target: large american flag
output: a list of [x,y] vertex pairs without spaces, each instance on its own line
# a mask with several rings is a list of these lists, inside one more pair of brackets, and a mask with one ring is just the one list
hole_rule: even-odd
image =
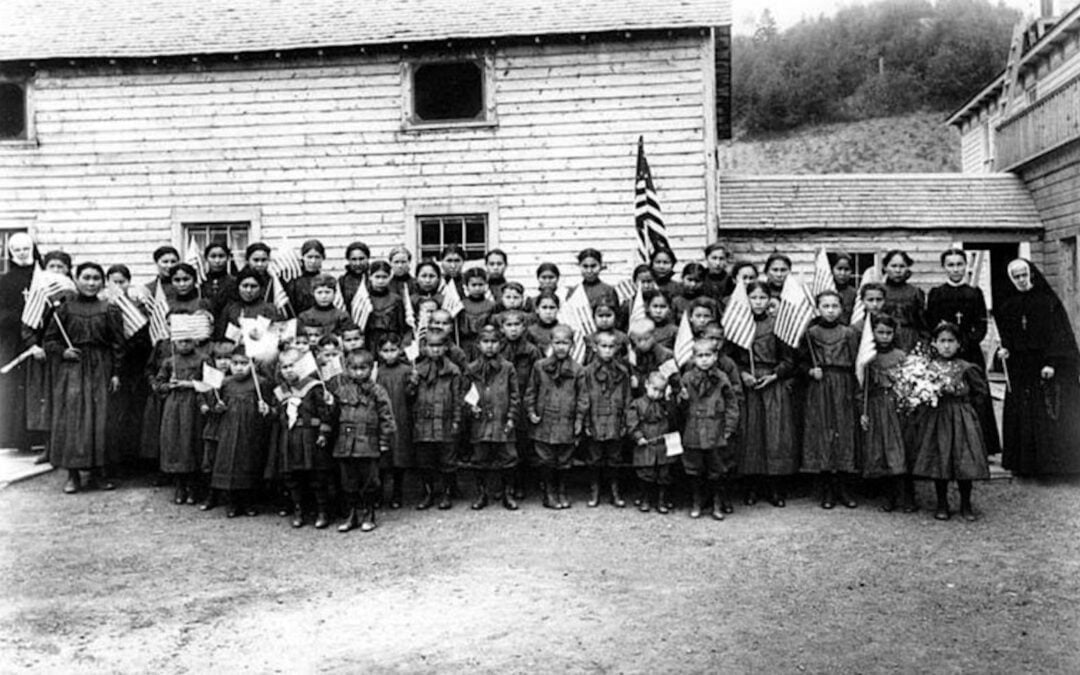
[[818,294],[827,291],[831,291],[835,292],[837,289],[829,262],[827,253],[825,248],[821,247],[815,257],[814,268],[814,275],[811,282],[810,289],[812,297],[816,298]]
[[597,331],[591,305],[584,287],[579,286],[561,307],[559,314],[559,322],[570,326],[574,332],[574,342],[570,356],[579,363],[583,363],[586,352],[586,338]]
[[781,292],[774,330],[776,336],[791,347],[798,347],[804,333],[815,314],[815,309],[808,290],[804,284],[796,277],[789,275],[785,281],[784,286]]
[[644,151],[643,138],[639,136],[635,190],[635,226],[637,241],[637,250],[642,261],[648,261],[652,252],[658,248],[670,248],[650,170]]
[[745,350],[750,350],[753,343],[755,331],[755,323],[748,299],[745,285],[740,282],[736,282],[734,290],[723,315],[721,322],[727,340]]

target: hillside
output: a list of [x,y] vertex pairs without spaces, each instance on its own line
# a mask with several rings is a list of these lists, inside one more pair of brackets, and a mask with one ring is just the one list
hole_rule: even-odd
[[960,149],[959,133],[943,124],[947,113],[936,111],[916,113],[849,123],[838,123],[799,128],[791,131],[743,138],[731,143],[722,143],[719,149],[719,167],[722,172],[748,174],[878,173],[960,172]]

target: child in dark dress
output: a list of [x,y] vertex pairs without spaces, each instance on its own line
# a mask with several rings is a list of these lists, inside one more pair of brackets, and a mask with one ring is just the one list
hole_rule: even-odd
[[643,295],[647,315],[654,325],[653,338],[657,344],[667,349],[673,349],[675,340],[678,330],[678,325],[674,319],[671,300],[666,291],[659,289]]
[[535,299],[536,321],[527,326],[527,336],[530,341],[537,346],[541,353],[546,355],[549,351],[551,340],[551,333],[558,322],[557,318],[560,306],[560,299],[552,292],[544,291]]
[[856,397],[858,389],[854,368],[860,337],[851,327],[840,322],[843,310],[840,294],[834,291],[824,291],[817,296],[819,319],[806,330],[800,352],[799,367],[808,379],[805,389],[805,398],[801,471],[819,475],[822,508],[832,509],[837,502],[850,509],[857,505],[847,489],[846,483],[856,471]]
[[575,441],[581,436],[588,407],[588,400],[585,384],[584,369],[569,357],[573,339],[573,330],[568,326],[559,324],[552,331],[551,356],[538,361],[534,366],[525,398],[526,411],[532,427],[531,435],[539,461],[544,487],[544,507],[555,509],[567,509],[571,505],[566,493],[566,475],[570,469]]
[[200,466],[203,447],[203,421],[200,416],[200,401],[194,382],[202,380],[202,367],[207,361],[196,349],[194,339],[173,339],[173,356],[164,359],[154,380],[153,388],[156,394],[163,399],[160,427],[160,468],[163,473],[173,476],[175,486],[174,503],[194,505],[197,501],[196,492],[196,479]]
[[683,469],[692,482],[692,497],[691,518],[699,518],[702,513],[706,483],[712,488],[713,500],[712,518],[723,521],[725,512],[731,513],[726,477],[736,468],[737,460],[731,441],[739,424],[739,397],[727,376],[718,365],[719,349],[713,340],[702,338],[695,341],[693,346],[692,367],[683,377],[681,398],[683,402],[685,423],[683,430],[684,452],[682,456]]
[[972,481],[989,479],[989,472],[981,427],[976,410],[980,398],[989,396],[989,388],[983,368],[957,358],[961,345],[962,332],[956,324],[942,323],[931,332],[936,361],[945,367],[950,381],[942,392],[937,405],[928,409],[920,421],[918,441],[912,473],[916,476],[934,480],[937,502],[934,518],[947,521],[951,516],[948,500],[948,481],[957,480],[960,494],[960,514],[965,521],[977,520],[971,503]]
[[[200,510],[206,511],[214,508],[217,504],[217,496],[215,490],[209,485],[215,461],[221,416],[226,408],[220,392],[215,388],[200,394],[200,411],[204,418],[203,435],[203,449],[200,468],[202,473],[200,489],[205,495],[205,499],[199,506]],[[232,352],[235,345],[231,342],[212,342],[209,346],[209,353],[212,367],[224,374],[228,374],[230,370]]]
[[627,335],[616,327],[617,319],[617,308],[601,300],[593,310],[593,315],[596,331],[591,335],[586,336],[585,340],[586,348],[583,364],[587,366],[596,359],[596,337],[602,334],[611,334],[615,339],[615,357],[625,363],[629,345],[629,339]]
[[665,391],[668,386],[667,378],[655,371],[645,376],[643,386],[645,394],[633,400],[627,411],[628,434],[634,444],[633,463],[640,486],[641,493],[635,502],[641,512],[648,512],[652,507],[655,492],[655,508],[658,513],[667,514],[670,510],[667,497],[667,492],[671,484],[670,466],[678,461],[678,457],[668,457],[663,436],[676,430],[675,409],[665,398]]
[[332,429],[330,422],[334,399],[317,379],[312,356],[291,347],[281,354],[278,361],[279,373],[282,383],[273,391],[277,400],[278,420],[271,447],[276,467],[280,471],[292,502],[292,527],[299,528],[305,524],[303,506],[305,495],[313,491],[317,509],[315,528],[324,530],[329,524],[329,481],[332,462],[328,441]]
[[495,303],[488,298],[488,288],[486,272],[480,268],[472,268],[465,271],[462,276],[465,293],[462,300],[463,309],[457,317],[457,325],[459,345],[471,362],[478,354],[476,346],[480,329],[489,324],[495,312]]
[[253,493],[259,486],[266,461],[266,443],[268,439],[270,407],[261,394],[269,394],[270,382],[261,378],[256,383],[257,374],[242,345],[234,348],[229,361],[229,374],[219,392],[222,407],[217,432],[217,444],[211,477],[211,489],[225,493],[226,517],[233,518],[241,514],[254,516],[258,514],[253,501]]
[[465,402],[471,414],[470,433],[472,444],[472,463],[476,470],[477,496],[471,507],[476,511],[488,506],[489,495],[497,499],[501,497],[504,507],[509,510],[517,510],[518,506],[513,496],[512,479],[518,459],[514,438],[519,416],[521,399],[518,378],[514,366],[500,355],[500,337],[497,329],[491,324],[480,329],[477,345],[480,356],[466,368],[466,388],[475,388],[476,402]]
[[331,275],[321,274],[314,277],[310,282],[310,289],[313,305],[299,314],[298,325],[304,327],[316,327],[320,329],[320,336],[330,334],[340,336],[344,330],[356,327],[348,312],[334,306],[334,299],[336,294],[337,282]]
[[391,270],[389,263],[380,260],[371,263],[368,269],[370,280],[370,292],[371,311],[365,330],[365,341],[374,351],[385,335],[392,334],[403,337],[407,332],[406,316],[402,298],[390,290]]
[[390,452],[390,443],[395,431],[395,422],[387,392],[382,386],[372,381],[373,357],[369,352],[359,350],[353,352],[347,357],[344,376],[338,379],[332,390],[336,404],[334,412],[335,440],[332,454],[341,474],[341,481],[348,505],[348,516],[338,528],[338,532],[347,532],[358,527],[365,532],[376,529],[376,500],[381,491],[379,471],[380,457]]
[[[389,462],[391,481],[391,494],[389,503],[390,509],[398,509],[402,507],[405,472],[416,468],[412,439],[412,419],[408,392],[409,382],[413,367],[405,357],[400,338],[392,334],[386,334],[378,346],[378,370],[376,378],[377,383],[387,391],[395,421],[395,433],[390,443]],[[388,457],[384,457],[384,466]]]
[[854,283],[855,262],[853,257],[849,254],[844,252],[838,252],[828,254],[834,283],[841,300],[841,307],[840,324],[850,325],[853,311],[858,291]]
[[866,366],[865,383],[860,399],[863,403],[860,422],[863,433],[860,464],[863,479],[881,479],[885,484],[886,499],[881,508],[887,512],[894,511],[900,498],[907,468],[902,421],[899,414],[890,370],[902,364],[906,354],[894,346],[896,320],[885,314],[877,314],[870,317],[873,332],[875,351],[874,359]]
[[590,470],[590,497],[587,503],[589,507],[599,506],[601,480],[606,475],[610,488],[612,504],[620,508],[625,507],[625,500],[621,497],[618,472],[623,463],[623,450],[626,427],[626,410],[630,400],[630,370],[625,361],[617,358],[621,346],[625,351],[625,342],[621,344],[615,330],[605,330],[592,335],[594,358],[585,369],[585,388],[590,403],[584,430],[587,440],[585,461]]

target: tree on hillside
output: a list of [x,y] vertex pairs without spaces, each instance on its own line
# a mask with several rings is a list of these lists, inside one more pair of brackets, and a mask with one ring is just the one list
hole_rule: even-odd
[[1003,69],[1013,26],[1020,16],[1014,10],[982,0],[939,0],[935,5],[927,0],[882,0],[869,4],[846,7],[833,17],[806,20],[780,33],[770,13],[764,11],[752,37],[736,36],[733,47],[734,121],[751,133],[790,129],[804,124],[869,118],[924,109],[942,109],[956,106]]

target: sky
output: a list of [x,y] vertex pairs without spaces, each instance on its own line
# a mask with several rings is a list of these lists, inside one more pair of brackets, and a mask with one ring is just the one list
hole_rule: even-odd
[[[734,31],[738,34],[751,34],[757,20],[765,8],[769,9],[781,30],[797,23],[804,18],[812,18],[822,15],[833,15],[839,8],[856,4],[869,4],[870,0],[859,2],[852,0],[733,0],[733,9]],[[1039,0],[1001,0],[1007,5],[1032,14],[1038,12]],[[1055,0],[1055,6],[1059,12],[1062,7],[1070,6],[1077,0]]]

